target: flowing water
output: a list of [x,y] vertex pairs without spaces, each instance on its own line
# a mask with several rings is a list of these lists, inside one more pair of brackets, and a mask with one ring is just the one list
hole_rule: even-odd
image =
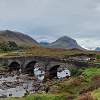
[[68,69],[64,69],[60,71],[57,71],[57,77],[60,79],[64,78],[68,76],[71,76],[71,74],[69,70]]
[[[64,69],[60,69],[60,72],[58,68],[57,72],[57,76],[59,79],[64,78],[67,76],[70,76],[71,75],[70,71],[66,68],[62,68]],[[35,76],[40,80],[42,81],[44,78],[45,71],[44,73],[44,71],[39,69],[40,68],[35,68],[34,71]]]
[[35,68],[34,70],[34,74],[38,79],[42,81],[44,78],[44,76],[45,72],[39,68]]

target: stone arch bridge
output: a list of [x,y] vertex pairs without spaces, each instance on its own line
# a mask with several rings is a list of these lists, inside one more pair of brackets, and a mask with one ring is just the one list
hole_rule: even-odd
[[18,56],[16,57],[2,57],[0,58],[0,62],[1,66],[7,66],[8,69],[12,71],[13,70],[18,70],[18,72],[20,68],[22,72],[23,73],[34,74],[33,71],[33,69],[37,67],[44,70],[46,75],[50,77],[54,77],[57,76],[57,68],[59,67],[63,68],[67,68],[69,70],[73,67],[78,67],[76,68],[80,67],[84,66],[82,67],[88,66],[88,63],[86,62],[81,62],[70,60],[66,58],[67,59],[63,58],[53,57],[49,57],[43,56],[45,57],[37,56]]

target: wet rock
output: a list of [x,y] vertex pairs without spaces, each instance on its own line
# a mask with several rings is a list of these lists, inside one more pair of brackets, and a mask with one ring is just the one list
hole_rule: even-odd
[[22,96],[20,97],[24,96],[25,92],[26,94],[26,90],[30,93],[36,93],[37,92],[42,93],[43,90],[44,92],[44,86],[41,80],[37,80],[39,79],[35,78],[32,76],[31,77],[26,74],[22,75],[23,74],[17,75],[13,73],[7,73],[5,74],[1,74],[0,77],[0,90],[1,88],[0,92],[3,93],[3,96],[8,97],[17,97]]

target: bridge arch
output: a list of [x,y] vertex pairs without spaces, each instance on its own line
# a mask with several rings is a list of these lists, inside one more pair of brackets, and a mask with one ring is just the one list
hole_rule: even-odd
[[[64,78],[64,77],[69,77],[71,75],[70,69],[71,69],[71,65],[68,64],[65,64],[65,63],[58,63],[58,64],[54,64],[55,65],[51,64],[51,67],[49,67],[49,70],[48,70],[48,77],[49,79],[53,79],[53,78]],[[49,66],[50,66],[50,65]]]
[[9,63],[11,64],[8,65],[9,70],[12,71],[17,71],[21,68],[21,64],[17,61],[13,61]]
[[24,70],[25,68],[24,72],[31,75],[34,75],[34,67],[37,62],[35,61],[30,61],[26,64]]
[[49,78],[51,79],[55,77],[57,78],[57,70],[60,66],[61,65],[57,65],[53,66],[53,67],[49,69]]

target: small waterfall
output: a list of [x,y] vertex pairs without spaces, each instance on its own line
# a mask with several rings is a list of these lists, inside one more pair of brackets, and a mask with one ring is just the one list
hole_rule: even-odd
[[60,79],[67,77],[67,76],[71,76],[71,74],[69,70],[67,68],[61,69],[58,68],[57,73],[57,77]]
[[44,76],[45,72],[39,68],[35,68],[34,71],[34,73],[35,77],[36,77],[40,80],[42,81],[44,78]]

